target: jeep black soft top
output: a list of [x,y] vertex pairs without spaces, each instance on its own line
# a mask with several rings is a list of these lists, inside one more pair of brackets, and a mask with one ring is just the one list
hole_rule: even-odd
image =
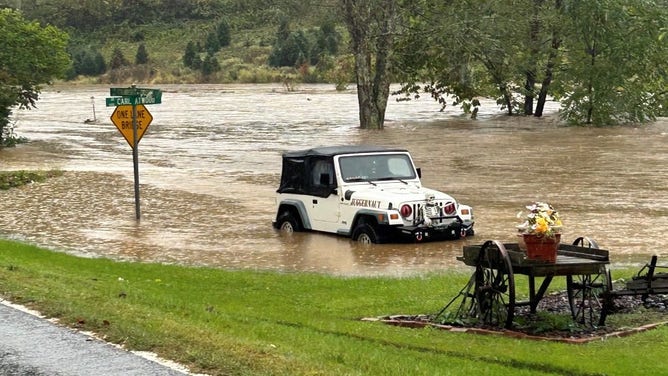
[[335,155],[359,153],[388,152],[407,152],[407,149],[395,148],[389,148],[380,146],[366,145],[343,145],[339,146],[335,146],[319,147],[283,153],[283,159],[288,158],[324,157],[332,157]]
[[287,152],[282,155],[282,168],[281,181],[277,193],[290,193],[314,195],[323,197],[327,197],[331,191],[336,185],[334,178],[334,171],[318,171],[322,173],[328,173],[330,178],[330,186],[323,186],[319,180],[321,176],[311,176],[314,170],[313,166],[320,163],[324,166],[333,166],[333,157],[336,155],[366,153],[389,152],[407,152],[406,149],[364,145],[342,145],[338,146],[317,147],[309,149]]

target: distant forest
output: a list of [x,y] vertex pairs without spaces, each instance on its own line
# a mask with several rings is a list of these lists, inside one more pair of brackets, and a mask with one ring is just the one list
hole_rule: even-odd
[[[300,83],[331,83],[341,90],[356,82],[359,94],[361,81],[368,90],[381,88],[377,97],[361,100],[366,103],[381,103],[389,94],[389,82],[402,84],[403,100],[428,94],[443,106],[457,106],[475,118],[480,98],[493,98],[506,113],[541,116],[547,98],[561,102],[560,116],[570,123],[605,125],[648,122],[668,113],[668,0],[523,0],[509,1],[475,0],[439,1],[419,0],[0,0],[0,7],[19,9],[25,18],[58,27],[69,34],[68,52],[73,62],[66,79],[94,83],[255,83],[282,82],[289,91]],[[382,125],[383,107],[377,110]]]
[[[68,75],[68,80],[96,80],[100,82],[279,82],[304,81],[319,82],[336,80],[335,73],[331,71],[343,40],[344,30],[341,25],[336,1],[254,0],[115,0],[108,1],[89,0],[0,0],[0,7],[8,7],[20,10],[26,19],[56,26],[70,34],[69,51],[74,63]],[[341,79],[349,82],[351,74],[346,71]],[[319,66],[318,70],[305,68]]]
[[132,26],[179,22],[190,20],[199,20],[214,21],[224,17],[237,29],[254,29],[277,24],[288,15],[295,20],[307,22],[321,19],[331,15],[336,6],[336,1],[328,0],[317,1],[309,0],[296,1],[292,0],[124,0],[101,1],[97,0],[2,0],[0,5],[21,10],[26,18],[40,20],[65,29],[72,29],[81,32],[93,32],[109,26],[125,25]]

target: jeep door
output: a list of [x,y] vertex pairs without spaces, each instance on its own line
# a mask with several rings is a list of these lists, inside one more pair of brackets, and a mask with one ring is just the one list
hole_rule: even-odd
[[307,208],[313,229],[319,231],[336,232],[339,219],[339,199],[335,174],[333,160],[330,158],[312,159],[309,183],[312,195],[311,201],[305,204]]

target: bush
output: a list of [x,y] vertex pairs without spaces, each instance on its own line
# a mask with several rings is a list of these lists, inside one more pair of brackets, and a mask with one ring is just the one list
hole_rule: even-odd
[[143,43],[138,46],[138,47],[135,58],[135,64],[147,64],[149,59],[149,56],[144,43]]
[[41,182],[51,177],[61,176],[63,172],[58,170],[54,170],[43,172],[39,171],[35,172],[19,170],[20,171],[0,172],[0,190],[7,190],[11,188],[17,187],[36,182]]

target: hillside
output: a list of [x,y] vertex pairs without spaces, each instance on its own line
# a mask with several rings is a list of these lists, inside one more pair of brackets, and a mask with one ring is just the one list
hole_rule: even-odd
[[[68,32],[71,38],[70,50],[74,63],[69,79],[82,82],[121,83],[139,82],[154,83],[242,82],[246,83],[307,81],[312,82],[331,81],[331,69],[340,66],[337,62],[337,54],[323,53],[318,47],[321,43],[323,25],[333,25],[337,36],[337,45],[342,45],[345,32],[338,19],[336,1],[306,1],[284,0],[265,1],[203,0],[195,2],[187,0],[157,0],[108,2],[63,0],[57,1],[22,0],[5,2],[20,8],[26,18],[54,25]],[[229,44],[211,48],[210,41],[223,23],[229,30]],[[184,55],[190,43],[195,50],[196,62],[188,68],[184,63]],[[289,58],[270,65],[272,53],[292,54]],[[139,48],[144,48],[148,58],[144,64],[137,64]]]

